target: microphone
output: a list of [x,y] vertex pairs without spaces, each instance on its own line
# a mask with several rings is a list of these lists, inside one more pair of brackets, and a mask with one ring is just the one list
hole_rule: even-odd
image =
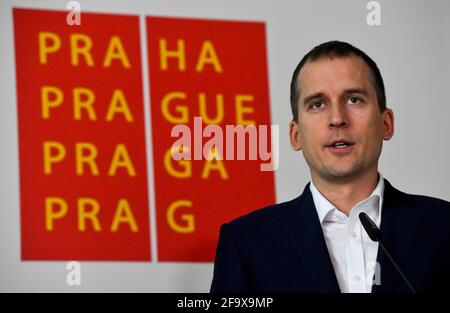
[[377,226],[370,218],[366,213],[362,212],[359,214],[359,218],[365,230],[372,241],[378,242],[380,246],[390,261],[396,269],[403,279],[413,294],[417,292],[393,258],[387,250],[384,245],[381,239],[381,231]]

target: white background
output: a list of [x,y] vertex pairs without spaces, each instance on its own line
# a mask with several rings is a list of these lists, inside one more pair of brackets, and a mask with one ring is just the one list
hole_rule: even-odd
[[[280,165],[276,173],[276,187],[277,203],[297,197],[309,180],[309,172],[301,154],[291,151],[287,134],[291,115],[289,101],[289,85],[292,71],[303,55],[316,45],[334,39],[350,42],[364,51],[376,61],[382,73],[386,85],[387,105],[395,111],[395,134],[392,140],[385,143],[380,163],[380,172],[397,188],[410,193],[424,194],[450,200],[449,134],[450,136],[450,0],[411,0],[381,1],[381,26],[369,26],[366,22],[368,0],[306,0],[284,1],[255,0],[223,1],[199,0],[195,1],[179,0],[120,0],[114,1],[80,0],[82,11],[140,15],[142,20],[145,15],[255,21],[266,21],[269,81],[272,123],[280,126]],[[65,10],[67,1],[0,1],[0,214],[0,291],[60,291],[64,292],[91,291],[206,292],[210,289],[213,263],[177,263],[81,262],[82,270],[81,286],[71,287],[66,284],[66,262],[20,262],[20,225],[18,145],[12,7]],[[153,169],[149,166],[149,192],[153,200]]]

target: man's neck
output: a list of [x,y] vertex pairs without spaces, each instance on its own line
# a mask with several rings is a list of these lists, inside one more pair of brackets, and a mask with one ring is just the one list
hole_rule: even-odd
[[326,180],[317,175],[312,175],[312,179],[315,186],[323,196],[339,210],[348,216],[351,210],[356,204],[365,199],[371,194],[378,184],[378,171],[371,171],[371,172],[351,179],[330,181],[331,180]]

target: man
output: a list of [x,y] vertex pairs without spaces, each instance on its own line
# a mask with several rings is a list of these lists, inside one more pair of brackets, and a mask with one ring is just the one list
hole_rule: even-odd
[[364,211],[381,229],[382,241],[409,281],[418,292],[450,290],[450,202],[424,196],[410,195],[397,190],[378,172],[378,161],[381,153],[383,141],[391,139],[394,133],[394,115],[392,109],[387,108],[383,81],[376,63],[362,51],[348,43],[332,41],[321,44],[305,55],[294,72],[291,84],[291,103],[293,119],[290,125],[290,139],[293,150],[302,151],[311,173],[311,180],[298,198],[253,212],[221,226],[211,292],[410,292],[411,290],[377,242],[370,240],[359,219],[359,214]]

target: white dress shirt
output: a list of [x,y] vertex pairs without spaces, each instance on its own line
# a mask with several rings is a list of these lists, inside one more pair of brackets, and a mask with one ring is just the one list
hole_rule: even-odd
[[311,180],[310,188],[321,225],[328,250],[334,270],[341,292],[346,293],[370,293],[374,282],[377,283],[378,278],[373,279],[376,268],[376,262],[378,247],[378,243],[373,242],[368,236],[363,227],[359,219],[359,212],[365,212],[379,227],[381,222],[381,212],[384,189],[384,180],[381,174],[379,174],[379,180],[377,185],[369,197],[355,205],[351,210],[349,216],[341,212],[322,195]]

